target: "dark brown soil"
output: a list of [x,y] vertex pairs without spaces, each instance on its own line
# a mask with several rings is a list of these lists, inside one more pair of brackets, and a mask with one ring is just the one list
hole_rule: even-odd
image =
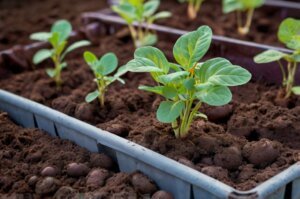
[[106,0],[62,0],[45,0],[41,1],[35,0],[2,0],[0,3],[0,50],[7,49],[15,45],[18,45],[30,43],[29,35],[32,33],[42,31],[48,31],[53,23],[54,22],[59,19],[65,19],[70,20],[74,28],[78,28],[80,24],[80,20],[79,16],[82,12],[87,11],[95,11],[103,8],[107,6]]
[[[280,9],[272,7],[264,6],[255,10],[254,16],[251,29],[248,35],[244,36],[238,34],[237,31],[236,17],[236,13],[234,12],[227,14],[223,14],[222,9],[222,5],[221,0],[213,0],[205,1],[202,6],[200,12],[199,10],[198,17],[194,20],[189,20],[187,16],[187,4],[181,4],[174,0],[163,0],[161,4],[161,10],[167,10],[172,12],[173,14],[172,18],[158,23],[185,30],[194,30],[203,24],[208,25],[212,28],[215,35],[221,35],[244,40],[257,42],[258,43],[276,45],[281,45],[278,41],[277,36],[277,32],[280,22],[285,18],[284,13],[280,11]],[[287,13],[291,17],[299,17],[299,13],[297,14]]]
[[[146,85],[153,84],[151,78],[146,74],[134,74],[130,73],[125,76],[126,86],[118,83],[111,85],[107,93],[105,107],[101,109],[97,100],[89,104],[84,102],[85,95],[96,88],[91,71],[82,58],[82,52],[76,51],[67,58],[69,66],[63,73],[64,86],[58,92],[53,81],[47,77],[43,68],[53,66],[50,62],[42,64],[36,71],[28,71],[0,80],[0,88],[10,91],[42,103],[70,115],[138,143],[209,175],[241,190],[247,190],[268,179],[293,164],[299,160],[299,141],[300,137],[299,98],[294,97],[287,103],[279,103],[276,98],[278,90],[276,86],[268,85],[252,82],[244,86],[238,87],[232,89],[234,96],[230,105],[216,108],[212,107],[203,107],[202,111],[208,115],[210,121],[204,121],[200,119],[195,120],[188,136],[185,140],[175,139],[171,129],[170,125],[159,123],[155,117],[155,112],[162,98],[152,94],[138,90],[137,86],[142,84]],[[87,48],[99,56],[111,51],[117,54],[122,65],[132,58],[134,49],[126,38],[118,39],[113,36],[102,38],[99,45]],[[173,45],[162,39],[158,45],[170,58]]]
[[142,198],[149,197],[159,190],[156,185],[147,177],[139,172],[129,174],[118,172],[116,166],[111,158],[104,154],[92,153],[68,141],[62,140],[58,138],[54,138],[37,129],[26,129],[16,125],[9,119],[6,113],[0,112],[0,174],[0,198],[78,198],[82,197],[87,198]]

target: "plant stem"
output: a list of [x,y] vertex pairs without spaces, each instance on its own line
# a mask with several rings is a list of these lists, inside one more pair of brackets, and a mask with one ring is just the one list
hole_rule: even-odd
[[105,82],[102,77],[101,80],[97,80],[98,88],[99,93],[100,93],[98,97],[99,103],[100,101],[100,106],[103,108],[105,104],[105,88],[106,90],[105,86]]
[[288,76],[286,84],[286,93],[285,97],[286,99],[290,97],[292,93],[292,89],[294,84],[294,80],[296,72],[297,67],[297,63],[295,62],[288,62],[288,67],[287,65],[288,71]]
[[278,60],[278,63],[280,67],[282,73],[283,79],[283,86],[286,85],[286,80],[287,82],[286,78],[287,79],[285,70],[280,60]]
[[61,76],[61,65],[59,61],[60,57],[59,59],[59,56],[55,56],[54,60],[55,66],[55,74],[54,79],[56,83],[56,86],[59,90],[60,88],[62,83]]
[[138,46],[137,41],[137,32],[134,27],[134,26],[130,24],[128,25],[131,35],[132,39],[134,43],[134,45],[137,49]]
[[239,34],[244,35],[248,34],[251,25],[254,12],[254,8],[249,8],[251,9],[248,9],[246,18],[246,22],[244,26],[242,26],[241,12],[240,11],[236,11],[238,12],[237,18],[239,19],[237,19],[238,23],[238,30]]

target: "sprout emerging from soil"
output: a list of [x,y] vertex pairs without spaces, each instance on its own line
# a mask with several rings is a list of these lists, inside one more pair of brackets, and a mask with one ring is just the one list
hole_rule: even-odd
[[171,123],[172,127],[177,138],[182,138],[186,136],[193,121],[197,117],[208,118],[202,113],[199,110],[203,103],[214,106],[221,106],[231,102],[232,96],[229,86],[237,86],[247,83],[251,78],[251,74],[245,69],[239,66],[231,64],[229,61],[223,58],[213,58],[201,63],[198,62],[206,53],[210,46],[212,38],[212,30],[207,26],[202,26],[195,31],[186,34],[180,37],[175,44],[173,50],[173,54],[177,63],[169,62],[162,51],[154,47],[142,47],[137,49],[134,55],[134,59],[127,63],[126,67],[128,71],[135,72],[149,72],[154,80],[157,82],[157,86],[140,86],[139,89],[155,93],[161,95],[166,99],[160,103],[156,114],[158,121],[165,123]]
[[[300,61],[300,21],[292,18],[286,18],[280,25],[277,35],[279,40],[286,45],[289,49],[293,50],[293,54],[288,54],[280,52],[276,50],[268,50],[254,57],[254,61],[257,63],[267,63],[277,61],[280,67],[282,73],[283,79],[282,86],[285,87],[285,98],[289,98],[293,92],[295,95],[300,95],[300,86],[294,86],[296,73],[298,64]],[[288,64],[284,67],[281,61],[283,58]]]
[[187,12],[188,16],[191,20],[193,20],[197,17],[197,13],[198,13],[200,9],[202,4],[205,0],[177,0],[182,3],[185,2],[189,3],[188,4],[188,8]]
[[33,60],[33,64],[38,64],[47,59],[51,58],[54,63],[55,67],[54,69],[47,69],[46,71],[49,76],[55,80],[57,87],[60,87],[62,83],[61,76],[61,71],[68,66],[64,60],[65,56],[72,51],[78,48],[85,46],[90,45],[90,42],[85,40],[78,41],[67,47],[67,41],[72,31],[72,26],[68,21],[64,20],[60,20],[53,24],[50,32],[42,32],[31,34],[30,37],[33,40],[49,42],[53,49],[41,49],[34,55]]
[[84,54],[84,58],[86,62],[90,67],[94,74],[95,78],[94,80],[97,84],[97,90],[88,94],[85,99],[85,101],[89,103],[98,98],[101,107],[104,107],[105,99],[105,94],[107,90],[107,87],[114,82],[117,81],[122,82],[120,83],[125,84],[124,80],[119,77],[125,73],[124,67],[120,67],[118,71],[112,76],[107,76],[112,73],[116,70],[116,69],[118,65],[118,60],[115,54],[111,53],[108,53],[104,55],[98,60],[98,58],[92,53],[88,51],[87,50]]
[[[255,9],[262,6],[264,4],[265,0],[223,0],[223,11],[224,13],[228,13],[234,11],[238,12],[237,13],[237,20],[238,30],[239,34],[244,35],[248,34],[248,33],[250,29],[254,12]],[[246,21],[244,25],[243,26],[242,13],[246,13]]]
[[[157,41],[157,37],[155,33],[150,31],[149,26],[159,19],[170,17],[172,13],[165,11],[163,11],[155,14],[160,4],[160,0],[150,0],[146,2],[143,0],[120,0],[119,4],[111,7],[117,13],[125,20],[128,25],[134,44],[136,48],[141,46],[154,45]],[[133,26],[135,21],[137,23],[137,27]]]

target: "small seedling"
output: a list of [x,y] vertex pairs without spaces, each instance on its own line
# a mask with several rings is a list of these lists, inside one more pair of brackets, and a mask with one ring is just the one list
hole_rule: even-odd
[[[166,18],[171,16],[170,12],[163,11],[155,14],[160,4],[160,0],[150,0],[146,2],[143,0],[120,0],[119,4],[111,7],[117,13],[125,20],[128,25],[135,47],[138,47],[150,45],[154,45],[157,41],[157,37],[155,33],[149,29],[149,26],[159,19]],[[137,27],[133,26],[135,21],[137,23]]]
[[[244,35],[248,34],[249,31],[251,26],[252,20],[254,14],[254,10],[259,7],[260,7],[264,4],[265,0],[223,0],[223,11],[224,13],[228,13],[234,11],[238,12],[237,13],[237,17],[238,33],[242,35]],[[242,17],[243,19],[242,14],[243,13],[246,12],[246,21],[244,25],[243,26]]]
[[[285,98],[289,98],[293,92],[295,95],[300,95],[300,86],[294,86],[295,81],[295,77],[297,69],[297,66],[300,61],[300,20],[290,18],[286,18],[280,25],[279,30],[277,35],[279,40],[286,45],[290,49],[294,52],[290,54],[285,53],[275,50],[268,50],[254,57],[254,61],[257,63],[268,63],[272,62],[277,61],[280,67],[282,73],[283,79],[282,84],[285,89]],[[284,66],[281,61],[282,59],[286,61],[288,65]]]
[[191,20],[194,20],[197,16],[197,14],[200,9],[202,4],[205,0],[177,0],[181,3],[186,2],[188,3],[188,8],[187,12],[188,16]]
[[230,102],[232,98],[231,92],[227,86],[236,86],[244,84],[250,80],[251,74],[245,69],[237,65],[233,65],[227,60],[223,58],[213,58],[201,63],[198,62],[206,53],[210,46],[212,38],[212,30],[207,26],[202,26],[197,30],[186,34],[180,37],[175,44],[173,50],[173,54],[177,63],[173,63],[169,62],[162,51],[154,47],[142,47],[137,49],[134,54],[134,59],[127,63],[126,67],[128,71],[135,72],[149,72],[154,80],[157,82],[157,86],[152,87],[148,86],[140,86],[139,89],[155,93],[161,95],[166,99],[160,103],[156,114],[158,121],[165,123],[171,123],[172,127],[177,138],[182,138],[186,136],[195,117],[207,117],[202,113],[199,110],[203,103],[214,106],[219,106],[224,105]]
[[83,40],[76,42],[66,48],[68,39],[71,34],[72,30],[72,26],[68,21],[64,20],[60,20],[53,24],[50,32],[42,32],[31,34],[30,37],[33,40],[48,42],[52,45],[52,49],[41,49],[34,55],[33,60],[33,64],[38,64],[47,59],[51,58],[54,63],[55,69],[47,69],[46,71],[49,76],[55,80],[57,87],[60,87],[62,83],[61,76],[61,71],[68,66],[64,60],[66,55],[72,51],[78,48],[85,46],[90,45],[90,41]]
[[98,58],[92,53],[88,51],[87,50],[84,54],[84,58],[86,62],[90,67],[94,74],[95,78],[94,80],[97,84],[97,90],[88,94],[85,99],[85,101],[89,103],[98,98],[101,107],[104,107],[105,101],[105,94],[109,85],[116,81],[118,81],[124,84],[124,80],[119,77],[127,71],[121,70],[125,67],[120,67],[117,73],[112,76],[107,76],[112,73],[116,70],[116,69],[118,65],[118,60],[115,54],[111,53],[108,53],[104,55],[98,60]]

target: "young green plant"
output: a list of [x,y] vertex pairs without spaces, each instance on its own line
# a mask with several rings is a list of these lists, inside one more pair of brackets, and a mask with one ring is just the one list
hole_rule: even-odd
[[205,0],[178,0],[180,3],[187,2],[188,4],[187,14],[190,19],[193,20],[197,17],[197,13],[198,13],[200,9],[202,4]]
[[177,63],[169,62],[162,51],[154,47],[142,47],[137,49],[134,54],[134,59],[127,63],[126,67],[128,71],[135,72],[149,72],[157,84],[156,86],[140,86],[139,89],[155,93],[162,96],[166,99],[161,102],[156,113],[157,119],[161,122],[166,123],[170,123],[177,138],[182,138],[186,136],[193,121],[197,117],[207,117],[199,111],[203,103],[214,106],[221,106],[230,102],[232,97],[231,92],[227,86],[236,86],[244,84],[250,80],[251,74],[245,69],[239,66],[231,64],[229,61],[223,58],[213,58],[201,63],[198,62],[206,53],[210,46],[212,38],[212,30],[207,26],[202,26],[195,31],[185,34],[178,39],[173,48],[173,54]]
[[68,38],[70,37],[72,30],[72,26],[68,21],[64,20],[59,20],[52,25],[51,32],[42,32],[31,34],[30,37],[33,40],[48,42],[52,45],[52,49],[41,49],[34,55],[33,60],[33,64],[38,64],[47,59],[51,58],[54,64],[54,69],[47,69],[46,71],[49,76],[55,80],[57,87],[60,87],[62,83],[61,74],[62,70],[67,67],[67,63],[64,60],[67,54],[76,49],[85,46],[90,45],[90,42],[85,40],[78,41],[67,47],[68,42]]
[[[277,35],[279,40],[286,45],[290,49],[294,51],[290,54],[285,53],[275,50],[268,50],[254,57],[254,61],[257,63],[268,63],[277,61],[280,67],[283,77],[282,86],[285,87],[285,98],[289,98],[293,92],[295,95],[300,95],[300,86],[294,86],[297,67],[300,61],[300,21],[292,18],[286,18],[280,25]],[[287,61],[287,65],[285,67],[282,63],[281,60]]]
[[109,85],[116,81],[118,81],[124,84],[124,80],[119,77],[125,73],[124,67],[120,67],[118,71],[112,76],[107,76],[112,73],[116,70],[116,69],[118,65],[118,60],[115,54],[113,53],[108,53],[104,55],[99,59],[92,52],[86,51],[84,54],[84,58],[86,62],[90,67],[93,72],[95,77],[94,81],[95,81],[97,85],[97,89],[93,92],[90,93],[86,96],[85,101],[89,103],[98,98],[101,107],[104,107],[105,101],[105,94]]
[[[254,10],[259,7],[260,7],[264,4],[265,0],[223,0],[223,12],[226,13],[236,11],[237,15],[237,19],[238,31],[239,34],[244,35],[248,34],[251,26],[252,20],[254,14]],[[242,13],[246,13],[246,21],[243,26],[242,17],[243,19]]]
[[[154,45],[157,41],[157,36],[154,32],[149,29],[149,26],[159,19],[166,18],[171,16],[170,12],[164,11],[157,13],[156,12],[160,4],[160,0],[150,0],[145,2],[145,0],[120,0],[119,4],[111,7],[117,13],[125,20],[128,25],[135,47],[138,47],[150,45]],[[134,26],[134,22],[136,22],[138,26]]]

